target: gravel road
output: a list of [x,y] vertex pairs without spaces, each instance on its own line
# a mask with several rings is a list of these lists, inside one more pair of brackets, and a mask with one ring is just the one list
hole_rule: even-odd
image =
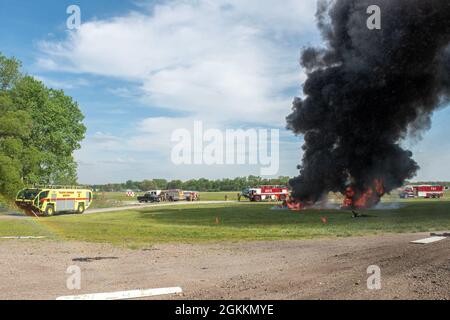
[[[124,249],[105,244],[92,244],[76,242],[57,242],[45,240],[0,240],[0,299],[54,299],[58,296],[124,290],[181,286],[184,291],[183,295],[163,297],[174,299],[401,299],[450,299],[450,239],[426,245],[411,244],[410,241],[428,237],[430,233],[418,233],[337,239],[205,244],[170,244],[150,246],[141,250]],[[67,276],[66,269],[71,265],[78,265],[82,271],[81,290],[73,292],[66,289]],[[368,290],[366,283],[368,276],[367,267],[374,264],[381,268],[381,290]]]

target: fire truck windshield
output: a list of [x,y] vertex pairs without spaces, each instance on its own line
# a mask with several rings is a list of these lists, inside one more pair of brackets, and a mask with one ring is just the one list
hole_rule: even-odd
[[40,207],[41,205],[41,200],[47,198],[49,193],[48,191],[44,191],[39,194],[39,197],[36,197],[34,201],[34,205],[37,207]]
[[23,190],[19,193],[17,198],[19,199],[28,200],[32,200],[36,197],[39,192],[39,190],[37,189],[26,189],[24,190]]

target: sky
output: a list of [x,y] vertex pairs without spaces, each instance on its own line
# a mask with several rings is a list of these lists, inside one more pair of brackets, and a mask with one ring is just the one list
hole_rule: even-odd
[[[186,129],[193,134],[194,122],[201,121],[205,130],[214,129],[224,133],[230,129],[280,129],[279,153],[280,157],[279,170],[274,176],[282,175],[295,176],[298,172],[297,165],[300,161],[302,137],[297,137],[285,128],[285,118],[290,112],[293,98],[301,95],[301,86],[306,77],[299,64],[300,51],[306,46],[322,44],[315,24],[314,15],[316,8],[316,0],[276,0],[197,0],[193,1],[99,0],[93,1],[39,0],[0,0],[0,52],[7,56],[13,56],[22,61],[24,72],[37,78],[50,87],[63,90],[77,101],[84,115],[87,133],[80,150],[75,153],[78,169],[79,182],[86,184],[119,182],[157,178],[175,179],[208,178],[232,178],[238,176],[261,175],[261,164],[214,165],[203,164],[175,165],[171,157],[174,146],[171,136],[176,129]],[[450,180],[450,144],[448,125],[450,118],[450,108],[443,108],[434,114],[432,128],[419,140],[406,140],[403,144],[414,152],[414,157],[421,167],[415,180]],[[70,15],[66,11],[70,5],[78,5],[81,11],[81,26],[75,30],[68,29],[66,22]]]

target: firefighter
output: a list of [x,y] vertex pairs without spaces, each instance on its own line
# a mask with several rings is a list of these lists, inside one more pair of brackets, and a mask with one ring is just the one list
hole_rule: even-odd
[[238,193],[237,196],[238,201],[240,202],[241,200],[241,193]]

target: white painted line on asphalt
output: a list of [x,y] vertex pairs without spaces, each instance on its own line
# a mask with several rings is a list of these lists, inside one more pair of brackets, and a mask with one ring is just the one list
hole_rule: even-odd
[[3,237],[0,237],[0,239],[42,239],[46,237],[43,236],[7,236]]
[[88,294],[69,296],[62,296],[55,299],[57,300],[119,300],[134,299],[155,296],[173,294],[182,293],[182,289],[179,287],[173,287],[169,288],[161,288],[142,290],[118,291],[119,292],[100,293]]
[[435,237],[431,237],[419,240],[413,241],[411,241],[411,243],[418,244],[427,244],[432,243],[446,239],[448,237],[433,236]]

